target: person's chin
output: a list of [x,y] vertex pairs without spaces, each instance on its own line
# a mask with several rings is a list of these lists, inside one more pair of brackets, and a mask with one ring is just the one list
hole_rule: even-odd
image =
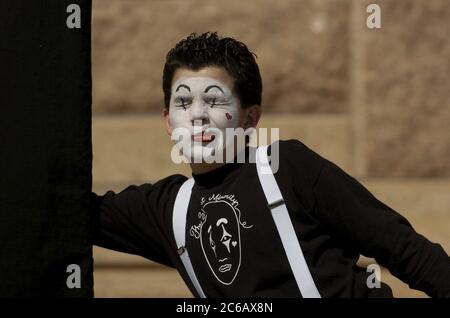
[[186,157],[189,158],[191,163],[217,163],[217,158],[215,158],[215,154],[217,150],[216,151],[215,147],[205,144],[203,145],[196,145],[189,149],[188,153],[185,154]]

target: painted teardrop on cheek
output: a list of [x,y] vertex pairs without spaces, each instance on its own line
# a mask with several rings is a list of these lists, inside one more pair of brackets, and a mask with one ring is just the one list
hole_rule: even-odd
[[227,119],[227,120],[231,120],[232,119],[232,115],[227,112],[225,115]]

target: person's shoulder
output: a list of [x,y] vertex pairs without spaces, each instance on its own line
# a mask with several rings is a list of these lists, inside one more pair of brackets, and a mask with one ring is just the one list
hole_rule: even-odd
[[291,161],[298,164],[311,169],[311,166],[320,166],[324,164],[327,160],[305,144],[299,140],[293,139],[287,140],[280,140],[276,143],[272,144],[271,148],[274,149],[274,146],[278,143],[279,150],[280,160],[284,160]]
[[154,183],[145,183],[139,186],[140,190],[146,194],[157,192],[165,193],[169,195],[174,192],[178,192],[178,190],[184,182],[188,179],[186,176],[179,174],[174,174],[159,180]]
[[303,143],[298,140],[279,141],[280,163],[280,168],[284,164],[291,169],[295,169],[298,173],[298,171],[307,176],[311,184],[315,186],[319,178],[323,179],[325,178],[334,182],[342,183],[343,182],[354,181],[358,182],[355,177],[352,176],[337,164],[329,159],[323,157]]
[[118,192],[111,190],[107,191],[104,195],[114,196],[112,197],[121,196],[148,196],[155,192],[164,192],[168,193],[173,191],[177,191],[182,184],[187,180],[186,176],[179,174],[174,174],[159,180],[155,182],[147,182],[140,184],[131,184],[125,187]]
[[158,213],[163,213],[173,203],[178,192],[182,184],[187,180],[186,176],[179,174],[174,174],[159,180],[153,183],[149,182],[138,185],[130,185],[119,193],[117,196],[129,202],[133,201],[136,205],[138,203],[150,208]]
[[[284,171],[288,174],[305,177],[311,185],[314,183],[327,160],[320,155],[305,144],[299,140],[293,139],[288,140],[279,140],[271,145],[271,154],[275,156],[278,150],[279,170]],[[274,156],[271,156],[273,161]]]
[[157,181],[155,184],[164,185],[168,186],[169,185],[180,185],[185,182],[188,178],[186,176],[179,174],[173,174]]
[[280,140],[276,142],[279,143],[280,150],[284,151],[285,152],[295,153],[296,155],[305,156],[314,156],[321,157],[305,144],[299,140],[295,139],[290,139],[288,140]]

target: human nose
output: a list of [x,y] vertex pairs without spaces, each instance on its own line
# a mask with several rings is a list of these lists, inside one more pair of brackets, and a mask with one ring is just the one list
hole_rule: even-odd
[[199,101],[195,101],[190,108],[191,121],[193,122],[199,120],[201,120],[202,121],[207,119],[208,118],[206,109],[205,104]]

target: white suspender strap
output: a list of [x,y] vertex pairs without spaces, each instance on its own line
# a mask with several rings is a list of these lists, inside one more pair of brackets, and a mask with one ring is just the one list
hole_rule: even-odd
[[299,289],[304,298],[319,298],[321,297],[315,284],[306,262],[292,223],[285,203],[269,163],[267,154],[268,146],[262,146],[257,149],[256,156],[256,163],[259,180],[267,200],[269,209],[270,209],[290,265],[292,271]]
[[173,228],[178,254],[192,283],[198,294],[202,298],[206,298],[204,293],[195,274],[188,252],[185,246],[186,221],[187,213],[193,185],[195,180],[191,178],[185,181],[178,191],[173,210]]

